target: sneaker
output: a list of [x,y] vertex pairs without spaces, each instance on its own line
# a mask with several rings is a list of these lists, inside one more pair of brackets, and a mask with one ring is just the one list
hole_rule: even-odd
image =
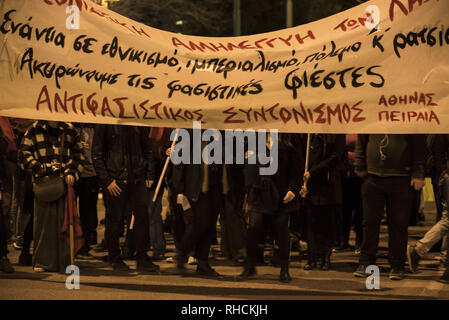
[[416,251],[414,246],[407,245],[407,257],[410,271],[415,274],[418,270],[418,269],[419,262],[421,258],[419,255]]
[[444,273],[439,280],[441,282],[447,284],[449,284],[449,268],[445,269]]
[[21,266],[32,266],[32,255],[30,253],[26,252],[22,252],[19,258],[18,264]]
[[238,277],[238,279],[243,280],[245,280],[254,276],[257,274],[256,270],[254,266],[245,266],[244,270],[243,271]]
[[140,259],[137,262],[137,270],[141,272],[158,272],[160,269],[160,267],[152,262],[152,260],[148,257],[144,257],[146,258]]
[[170,257],[166,258],[165,262],[168,263],[175,263],[176,262],[174,258],[175,257]]
[[127,271],[129,270],[129,266],[125,264],[121,258],[117,258],[111,261],[110,260],[110,265],[114,271]]
[[366,272],[366,267],[368,266],[360,264],[354,272],[353,275],[356,277],[365,278],[369,275]]
[[17,250],[21,250],[23,246],[23,239],[22,241],[18,240],[17,239],[14,243],[13,241],[13,247]]
[[196,265],[198,264],[198,260],[195,258],[191,256],[189,256],[188,259],[187,264],[190,265]]
[[15,270],[14,269],[8,258],[5,256],[0,259],[0,271],[4,272],[5,273],[14,273]]
[[35,267],[34,266],[33,271],[37,273],[42,273],[46,271],[44,268],[40,267]]
[[403,280],[405,275],[404,269],[403,268],[393,267],[390,272],[389,279],[392,280]]

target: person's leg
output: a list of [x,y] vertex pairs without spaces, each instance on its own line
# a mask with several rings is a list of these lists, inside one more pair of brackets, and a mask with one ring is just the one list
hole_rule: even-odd
[[362,180],[358,178],[354,181],[353,196],[353,200],[354,208],[353,206],[354,213],[353,218],[354,230],[356,234],[356,238],[355,249],[359,251],[363,242],[363,207],[361,191],[362,185]]
[[343,205],[342,209],[343,223],[343,229],[342,233],[343,243],[345,247],[349,245],[349,241],[350,233],[352,222],[352,218],[354,207],[354,197],[353,190],[350,178],[343,179]]
[[387,211],[389,226],[389,232],[390,236],[389,241],[389,248],[392,268],[397,268],[401,269],[405,266],[408,235],[408,224],[410,220],[410,216],[411,212],[410,207],[411,201],[413,196],[409,177],[390,177],[388,182]]
[[154,195],[155,191],[154,189],[149,191],[149,202],[148,206],[149,218],[149,228],[151,245],[153,250],[153,258],[158,259],[164,256],[166,243],[165,241],[163,229],[163,223],[161,214],[162,210],[162,199],[163,189],[160,190],[157,198],[155,203],[152,202]]
[[122,189],[122,193],[118,196],[111,196],[106,189],[103,194],[106,206],[105,225],[105,239],[107,250],[108,248],[109,261],[112,262],[120,258],[120,248],[119,244],[120,236],[123,230],[123,223],[124,213],[126,209],[127,195],[127,186],[124,184],[118,184],[121,189]]
[[80,178],[77,182],[76,188],[77,190],[79,205],[79,210],[80,222],[83,234],[84,242],[83,246],[77,254],[83,255],[87,255],[90,248],[90,221],[89,217],[90,213],[89,202],[89,194],[90,192],[89,187],[88,178]]
[[14,269],[11,264],[8,258],[7,257],[8,252],[7,247],[7,225],[5,221],[5,215],[4,217],[1,207],[0,210],[0,271],[7,273],[13,273]]
[[441,240],[444,235],[446,235],[449,228],[449,222],[448,215],[447,211],[443,211],[442,216],[440,220],[424,235],[424,237],[417,241],[414,248],[417,254],[422,257],[429,252],[432,247],[439,241]]
[[363,211],[363,241],[361,249],[361,254],[359,260],[359,265],[372,265],[376,264],[376,257],[378,246],[380,225],[384,214],[385,202],[385,194],[383,187],[382,178],[370,175],[365,180],[362,187]]
[[227,237],[229,245],[230,250],[232,254],[232,258],[236,259],[244,257],[246,249],[245,236],[246,232],[241,210],[238,206],[233,206],[235,205],[225,196],[224,203],[224,216],[225,222],[227,229]]
[[304,267],[304,269],[309,270],[314,269],[317,263],[318,249],[318,245],[315,230],[318,222],[318,218],[315,212],[315,206],[309,206],[305,208],[307,217],[307,236],[308,258],[308,263]]
[[143,180],[129,187],[128,191],[129,191],[127,199],[128,203],[129,203],[135,219],[133,229],[135,239],[136,243],[136,260],[143,259],[147,256],[147,250],[148,248],[146,238],[146,233],[149,228],[148,203],[148,191]]

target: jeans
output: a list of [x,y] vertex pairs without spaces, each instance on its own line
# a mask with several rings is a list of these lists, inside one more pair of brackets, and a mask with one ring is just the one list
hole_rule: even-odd
[[147,208],[148,202],[148,195],[144,180],[136,183],[125,183],[117,181],[117,184],[123,192],[120,195],[115,197],[109,194],[106,189],[104,193],[106,205],[106,227],[105,238],[110,260],[110,262],[120,257],[119,239],[123,229],[123,223],[126,212],[128,208],[132,211],[135,217],[133,232],[135,236],[136,244],[136,259],[139,260],[145,258],[147,248],[145,235],[149,225]]
[[[449,179],[445,179],[439,187],[440,194],[439,195],[440,204],[442,209],[441,214],[441,218],[425,235],[425,236],[416,243],[415,248],[416,252],[421,256],[424,256],[434,245],[448,234],[449,228],[449,222],[447,200],[449,197]],[[446,246],[442,245],[442,251],[448,245],[446,240]]]
[[430,249],[448,233],[449,229],[449,221],[447,209],[443,210],[441,219],[428,231],[422,239],[418,240],[415,246],[416,252],[421,256],[423,256],[430,251]]
[[368,175],[363,183],[362,190],[364,221],[364,232],[363,241],[359,263],[363,265],[372,265],[376,264],[376,256],[378,247],[380,226],[382,218],[384,214],[384,208],[386,207],[388,219],[389,242],[390,262],[391,266],[397,268],[403,268],[406,260],[406,252],[408,236],[408,227],[410,219],[410,208],[412,196],[412,190],[410,186],[410,177],[393,176],[385,177],[381,177],[373,175]]

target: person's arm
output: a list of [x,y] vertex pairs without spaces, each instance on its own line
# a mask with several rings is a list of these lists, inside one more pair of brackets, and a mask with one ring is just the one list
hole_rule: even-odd
[[425,178],[425,157],[426,143],[426,139],[425,135],[421,134],[415,134],[410,137],[411,138],[413,159],[412,166],[412,178],[423,179]]
[[344,150],[344,141],[343,144],[341,142],[344,137],[343,135],[335,135],[335,140],[331,143],[326,143],[326,147],[329,151],[324,160],[316,164],[309,168],[310,178],[313,179],[313,176],[325,172],[329,172],[335,170],[338,166],[340,162],[343,158]]
[[[84,168],[85,158],[81,141],[81,137],[78,130],[72,127],[66,135],[70,136],[71,138],[69,147],[71,151],[71,156],[64,172],[64,176],[66,177],[70,176],[74,177],[75,181],[78,180],[80,175]],[[68,136],[65,140],[67,141]]]
[[92,146],[92,161],[100,183],[104,187],[102,188],[106,188],[115,180],[110,177],[107,171],[105,163],[105,157],[107,145],[105,137],[106,125],[99,124],[94,127],[94,134]]
[[355,145],[354,164],[354,168],[355,172],[358,176],[362,177],[367,175],[367,167],[366,150],[369,138],[369,135],[363,134],[359,134],[357,138],[356,147]]
[[18,162],[22,170],[29,171],[35,176],[44,176],[46,171],[42,164],[34,157],[33,141],[32,136],[33,138],[34,127],[31,127],[25,134],[22,140],[18,153]]
[[155,162],[152,149],[152,142],[149,136],[150,131],[148,128],[142,127],[140,129],[142,145],[142,153],[145,159],[147,164],[146,171],[146,181],[155,181]]

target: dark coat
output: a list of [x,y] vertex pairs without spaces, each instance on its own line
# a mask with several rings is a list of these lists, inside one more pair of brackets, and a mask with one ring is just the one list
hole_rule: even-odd
[[92,158],[95,169],[101,185],[105,188],[114,180],[121,181],[128,180],[131,175],[128,171],[132,168],[132,176],[135,182],[143,180],[155,180],[151,141],[149,137],[149,129],[145,127],[139,127],[112,125],[104,125],[100,124],[95,126],[95,130],[92,149]]
[[309,168],[310,178],[307,185],[308,190],[308,194],[305,200],[306,205],[318,206],[329,205],[342,205],[342,176],[344,169],[342,166],[345,149],[345,135],[323,134],[312,134],[311,137],[309,155]]
[[[245,164],[244,172],[245,176],[245,186],[248,196],[247,195],[248,210],[269,214],[280,212],[290,212],[299,209],[299,192],[301,185],[304,165],[303,150],[303,142],[299,134],[284,134],[287,139],[280,139],[278,146],[278,166],[277,171],[273,176],[264,175],[260,175],[259,170],[262,166],[261,164]],[[294,192],[295,198],[290,202],[284,205],[283,200],[288,191]],[[284,142],[289,141],[289,143]]]

